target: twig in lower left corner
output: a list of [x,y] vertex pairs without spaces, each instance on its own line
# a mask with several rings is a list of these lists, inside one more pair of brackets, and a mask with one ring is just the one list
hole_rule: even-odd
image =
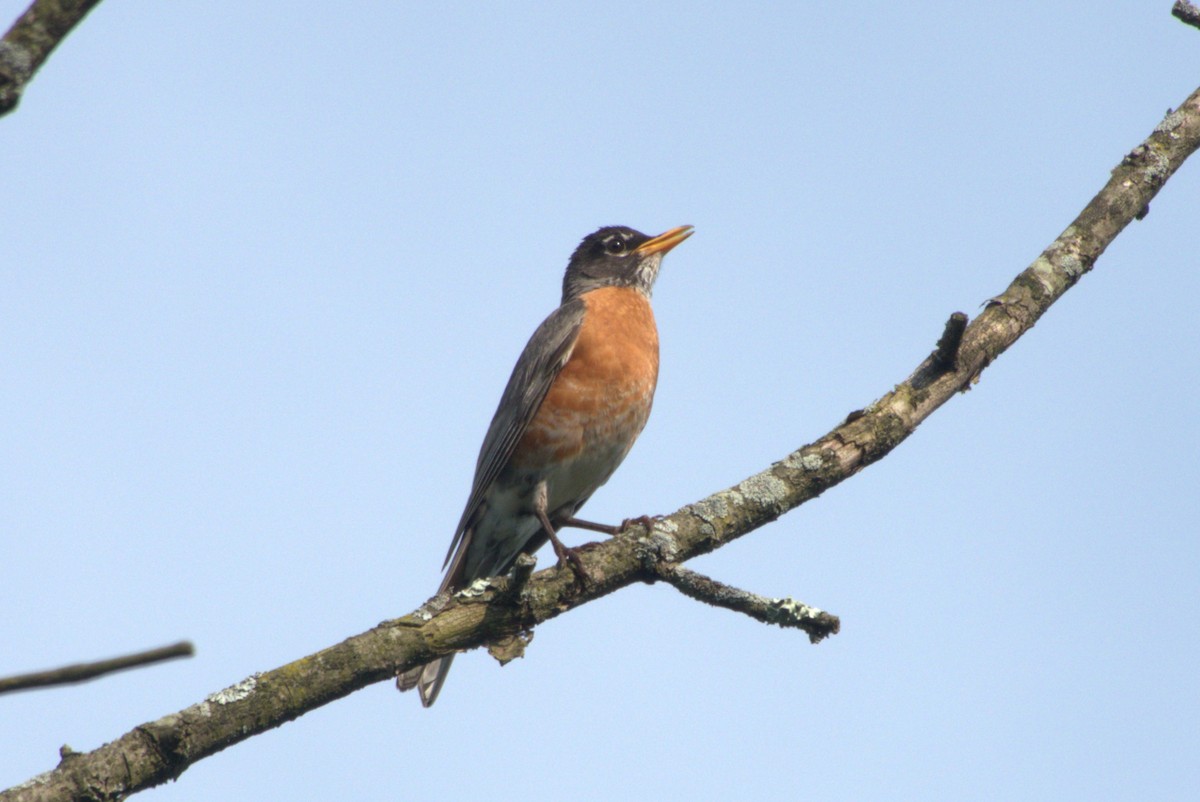
[[4,678],[0,678],[0,694],[22,690],[82,682],[115,672],[148,665],[180,657],[190,657],[194,655],[194,647],[189,641],[182,641],[171,645],[132,654],[95,662],[74,664],[55,669]]

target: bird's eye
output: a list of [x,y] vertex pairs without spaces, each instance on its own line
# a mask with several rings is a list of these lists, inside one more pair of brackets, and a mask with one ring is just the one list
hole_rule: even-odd
[[605,249],[608,254],[620,254],[625,252],[626,248],[626,243],[621,237],[614,237],[605,241]]

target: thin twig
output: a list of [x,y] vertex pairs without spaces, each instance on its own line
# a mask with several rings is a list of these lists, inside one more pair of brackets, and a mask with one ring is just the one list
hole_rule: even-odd
[[0,678],[0,694],[30,689],[83,682],[111,673],[182,657],[194,656],[194,647],[189,641],[182,641],[171,645],[119,657],[94,662],[74,664],[55,669],[4,678]]
[[788,598],[769,598],[728,585],[676,564],[662,564],[657,576],[688,597],[718,607],[742,613],[761,622],[787,628],[798,628],[807,633],[811,643],[815,644],[840,631],[840,622],[837,616]]

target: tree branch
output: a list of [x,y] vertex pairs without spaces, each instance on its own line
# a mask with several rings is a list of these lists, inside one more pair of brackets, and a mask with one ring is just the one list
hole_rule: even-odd
[[636,526],[604,543],[584,545],[579,550],[592,581],[582,586],[571,570],[551,570],[475,583],[443,604],[439,602],[272,671],[255,675],[184,710],[145,724],[89,753],[66,753],[58,767],[0,795],[3,801],[116,799],[177,777],[192,763],[362,688],[452,652],[521,637],[541,623],[635,582],[652,581],[663,574],[665,564],[675,564],[714,550],[770,522],[884,457],[936,409],[970,384],[1091,268],[1113,239],[1144,210],[1163,185],[1200,143],[1200,93],[1198,89],[1113,170],[1110,180],[1059,237],[960,333],[953,318],[941,345],[925,363],[937,364],[936,376],[917,369],[924,386],[904,382],[818,440],[799,449],[763,471],[653,523],[652,527]]
[[194,647],[190,642],[182,641],[171,645],[96,662],[76,664],[46,671],[14,676],[0,679],[0,694],[29,689],[82,682],[118,671],[130,669],[180,657],[190,657],[194,655]]
[[784,628],[799,628],[808,634],[811,643],[815,644],[840,631],[840,621],[836,616],[789,598],[769,598],[733,587],[673,563],[665,563],[660,566],[658,576],[688,597],[705,603],[745,614],[763,623],[774,624]]
[[15,109],[27,84],[55,48],[100,0],[36,0],[15,23],[0,41],[0,117]]

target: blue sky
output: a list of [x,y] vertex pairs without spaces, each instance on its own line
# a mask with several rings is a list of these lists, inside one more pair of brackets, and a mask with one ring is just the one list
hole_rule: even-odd
[[[652,419],[624,466],[584,509],[596,521],[669,511],[736,482],[816,437],[902,380],[931,349],[949,312],[974,314],[1071,221],[1119,160],[1196,87],[1200,34],[1169,17],[1169,2],[844,4],[302,4],[109,1],[54,53],[1,128],[7,156],[0,273],[0,522],[6,558],[0,566],[1,675],[192,639],[197,657],[82,685],[0,699],[0,788],[52,767],[61,743],[86,751],[216,690],[410,611],[430,594],[469,486],[477,448],[512,364],[532,329],[556,305],[566,258],[583,234],[614,222],[654,233],[686,222],[698,232],[666,259],[655,296],[664,363]],[[1090,273],[1019,343],[881,464],[692,567],[764,595],[790,595],[842,616],[843,633],[822,644],[694,603],[665,586],[631,588],[541,627],[525,659],[501,669],[485,654],[463,656],[432,711],[383,683],[198,764],[152,799],[385,797],[811,799],[1188,799],[1200,784],[1200,625],[1196,409],[1199,167],[1188,163]],[[26,5],[3,0],[5,25]]]

